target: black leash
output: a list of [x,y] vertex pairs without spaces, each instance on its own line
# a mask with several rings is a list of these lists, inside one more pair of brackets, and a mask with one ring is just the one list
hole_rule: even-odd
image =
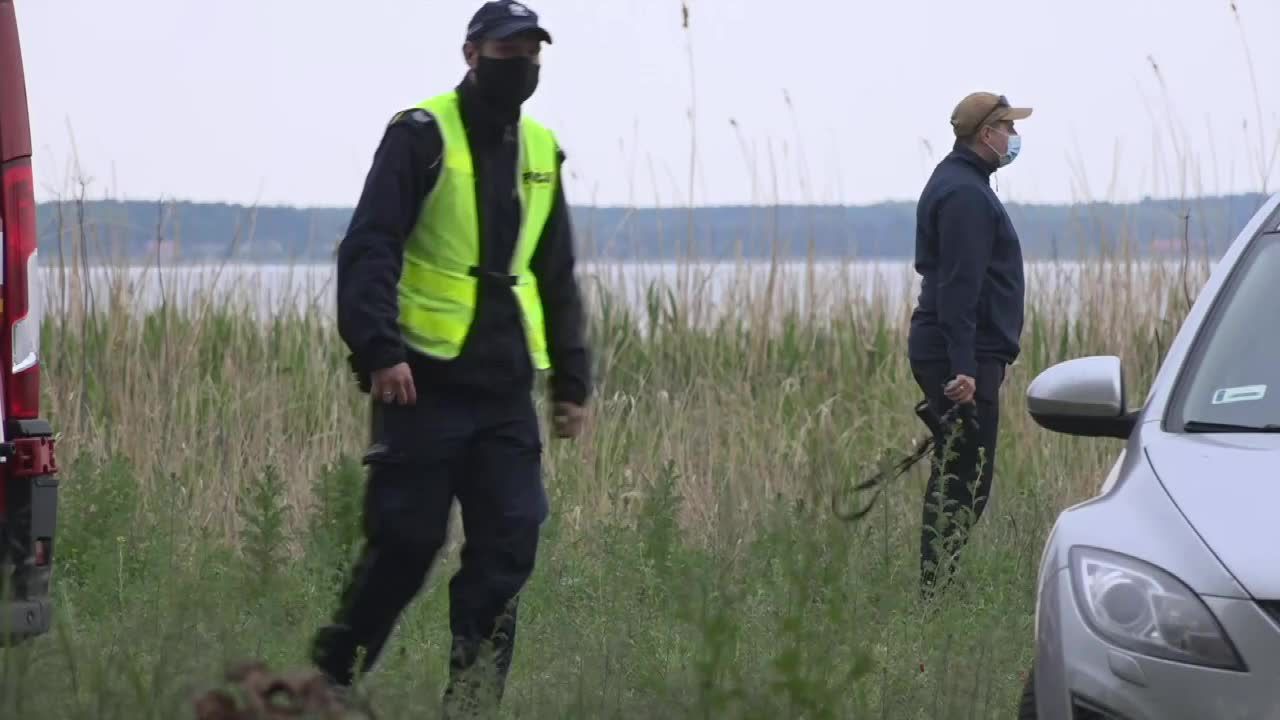
[[[839,518],[846,521],[852,521],[862,518],[873,508],[882,491],[882,487],[888,480],[895,479],[900,476],[931,452],[936,442],[935,438],[944,434],[946,426],[952,424],[960,413],[962,405],[953,405],[943,416],[938,416],[930,406],[927,400],[921,400],[914,408],[916,414],[931,432],[928,436],[917,441],[915,449],[890,467],[878,471],[868,479],[854,485],[851,492],[855,493],[875,489],[874,493],[865,505],[851,513],[843,513],[839,506],[839,492],[832,494],[832,511]],[[971,416],[968,421],[973,422]]]

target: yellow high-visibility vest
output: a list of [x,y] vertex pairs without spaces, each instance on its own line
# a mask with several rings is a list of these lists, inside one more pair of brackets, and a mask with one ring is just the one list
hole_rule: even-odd
[[405,244],[401,277],[398,284],[399,324],[407,346],[440,360],[457,358],[473,323],[479,282],[502,282],[511,286],[521,311],[527,344],[535,368],[543,371],[550,367],[541,299],[530,262],[554,203],[559,170],[557,144],[552,132],[524,114],[520,121],[517,188],[523,217],[507,277],[480,277],[480,237],[473,161],[455,90],[423,101],[417,107],[432,115],[440,130],[444,148],[440,173]]

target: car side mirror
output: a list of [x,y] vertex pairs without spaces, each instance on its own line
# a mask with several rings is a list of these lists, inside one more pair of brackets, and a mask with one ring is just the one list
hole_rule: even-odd
[[1051,431],[1078,436],[1128,438],[1136,423],[1137,413],[1128,411],[1122,364],[1117,356],[1092,356],[1069,360],[1055,365],[1040,373],[1028,387],[1026,400],[1028,412],[1036,423]]

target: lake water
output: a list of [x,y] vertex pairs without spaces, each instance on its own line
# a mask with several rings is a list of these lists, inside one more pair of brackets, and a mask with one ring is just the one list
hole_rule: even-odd
[[[772,266],[766,262],[645,263],[629,262],[579,265],[579,279],[590,301],[603,289],[636,312],[643,313],[656,288],[666,301],[672,299],[698,322],[710,320],[725,312],[739,311],[746,305],[758,306],[773,278],[774,306],[805,311],[811,304],[819,314],[848,307],[850,303],[881,303],[892,312],[908,310],[920,285],[910,262],[903,260],[848,262],[788,262]],[[249,265],[94,268],[88,274],[48,265],[49,259],[41,258],[47,312],[55,313],[66,307],[108,307],[111,294],[117,293],[118,302],[138,312],[157,307],[163,299],[186,306],[199,302],[234,303],[265,317],[290,309],[313,308],[332,318],[335,292],[334,265]],[[1059,261],[1027,263],[1028,295],[1054,298],[1074,308],[1086,293],[1105,291],[1114,286],[1164,282],[1182,277],[1178,261],[1139,261],[1109,264]],[[1198,287],[1208,266],[1202,261],[1191,272],[1192,289]],[[85,276],[90,278],[88,293],[81,293]]]

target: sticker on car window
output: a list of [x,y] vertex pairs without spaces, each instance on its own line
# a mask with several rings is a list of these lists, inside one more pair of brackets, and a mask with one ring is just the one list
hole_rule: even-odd
[[1217,390],[1213,395],[1212,404],[1216,405],[1259,400],[1264,398],[1267,389],[1267,385],[1251,385]]

